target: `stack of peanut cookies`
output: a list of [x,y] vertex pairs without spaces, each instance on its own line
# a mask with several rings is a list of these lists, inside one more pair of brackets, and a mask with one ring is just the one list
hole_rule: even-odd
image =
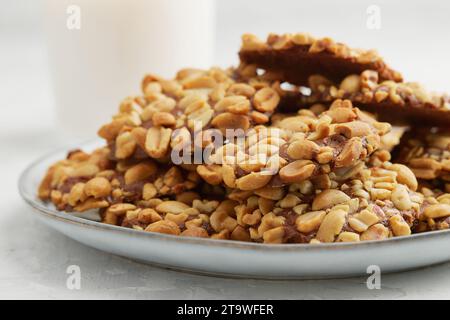
[[59,211],[78,212],[99,211],[104,223],[145,231],[185,236],[269,243],[318,243],[378,240],[420,232],[448,229],[450,222],[450,180],[450,132],[444,128],[450,124],[450,98],[428,92],[418,84],[406,82],[373,51],[353,49],[327,38],[316,39],[306,34],[271,35],[264,43],[252,35],[244,35],[239,67],[226,69],[214,68],[208,70],[182,69],[170,80],[149,74],[142,80],[142,94],[124,99],[110,122],[102,126],[98,133],[105,142],[103,147],[89,153],[79,150],[71,151],[68,156],[50,167],[39,188],[39,197],[54,204]]

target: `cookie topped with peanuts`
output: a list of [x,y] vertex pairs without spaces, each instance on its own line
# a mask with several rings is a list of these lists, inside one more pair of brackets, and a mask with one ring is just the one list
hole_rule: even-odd
[[448,96],[432,94],[416,83],[404,82],[401,75],[390,67],[374,51],[353,49],[328,38],[318,39],[300,34],[271,35],[264,42],[251,35],[244,35],[239,66],[225,69],[215,67],[205,70],[189,68],[180,70],[172,80],[150,74],[143,78],[140,95],[127,97],[120,103],[118,112],[97,131],[104,144],[89,152],[75,150],[48,168],[37,191],[40,199],[69,214],[97,213],[102,223],[133,229],[139,232],[154,232],[180,236],[274,244],[291,243],[312,244],[376,240],[450,228],[450,135],[445,126],[449,123]]
[[341,82],[347,75],[358,74],[366,70],[374,70],[378,72],[381,79],[399,82],[403,80],[401,74],[388,66],[375,50],[365,50],[352,48],[342,43],[337,42],[328,37],[322,38],[315,38],[311,35],[306,33],[284,34],[276,34],[270,33],[265,42],[252,34],[243,34],[242,39],[242,44],[239,54],[242,64],[253,64],[265,70],[278,73],[283,80],[298,85],[307,85],[308,78],[312,75],[321,75],[336,82]]
[[135,153],[145,154],[152,158],[164,160],[170,156],[172,148],[181,149],[189,145],[188,150],[193,149],[195,134],[201,131],[206,141],[199,141],[200,145],[208,143],[207,137],[219,133],[224,134],[226,130],[241,129],[245,131],[256,125],[269,123],[271,114],[277,109],[282,91],[278,90],[279,82],[253,78],[241,83],[234,69],[223,70],[218,68],[213,68],[209,70],[185,69],[178,72],[175,79],[169,80],[153,75],[147,75],[142,82],[143,95],[126,98],[121,104],[118,112],[109,123],[102,126],[98,133],[114,150],[114,156],[118,159],[126,159],[137,155]]

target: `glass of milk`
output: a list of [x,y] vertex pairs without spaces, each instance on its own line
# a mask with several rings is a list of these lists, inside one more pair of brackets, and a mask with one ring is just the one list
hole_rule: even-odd
[[65,133],[77,138],[85,138],[94,137],[100,125],[107,122],[116,111],[121,100],[127,96],[140,93],[140,82],[145,73],[153,73],[172,78],[178,69],[185,67],[207,68],[212,63],[214,27],[214,0],[45,0],[44,21],[47,39],[49,61],[53,83],[58,123]]

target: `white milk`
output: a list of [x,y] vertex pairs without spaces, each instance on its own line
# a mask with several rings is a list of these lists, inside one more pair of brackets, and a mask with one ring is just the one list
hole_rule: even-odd
[[[94,137],[97,129],[101,124],[106,123],[117,109],[122,97],[140,93],[140,82],[145,73],[154,73],[171,78],[179,68],[188,67],[208,68],[212,62],[214,26],[214,0],[47,0],[44,17],[48,39],[49,60],[53,81],[58,123],[67,133],[78,138]],[[80,16],[76,15],[79,7]]]

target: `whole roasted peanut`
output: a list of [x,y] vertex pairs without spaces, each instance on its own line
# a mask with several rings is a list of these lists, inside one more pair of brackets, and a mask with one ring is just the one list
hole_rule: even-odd
[[162,220],[162,218],[154,209],[150,208],[146,208],[138,212],[138,216],[137,218],[139,222],[146,224],[150,224]]
[[359,91],[360,89],[360,82],[361,84],[360,76],[358,75],[349,75],[342,81],[340,85],[340,89],[345,91],[346,92],[351,93],[355,93]]
[[379,200],[387,200],[391,198],[391,192],[389,189],[379,188],[372,188],[370,191],[370,199],[374,201]]
[[264,187],[271,180],[272,176],[267,174],[264,174],[260,172],[251,172],[251,173],[244,176],[236,180],[236,186],[238,189],[246,191],[258,189]]
[[147,162],[142,162],[133,166],[126,171],[124,177],[126,185],[127,184],[131,184],[136,182],[145,180],[156,174],[156,173],[158,169],[155,163],[151,161],[145,161]]
[[108,141],[113,141],[117,136],[125,124],[127,119],[121,118],[117,119],[114,119],[111,123],[104,125],[99,129],[98,134],[101,137]]
[[129,157],[134,153],[136,146],[136,142],[130,132],[125,132],[117,136],[116,140],[116,144],[115,157],[119,159],[125,159]]
[[147,132],[147,129],[146,129],[142,127],[135,127],[131,132],[131,134],[133,138],[139,147],[141,147],[144,151],[145,149],[145,144]]
[[170,113],[166,112],[155,112],[152,116],[152,122],[154,126],[171,126],[175,125],[176,121],[175,117]]
[[218,165],[209,165],[207,166],[203,165],[199,165],[197,168],[197,173],[207,182],[212,185],[219,185],[222,181],[223,180],[222,173],[222,166]]
[[326,215],[326,211],[321,210],[323,211],[314,211],[308,212],[297,217],[296,222],[296,224],[297,230],[303,233],[309,233],[318,229]]
[[252,111],[250,114],[250,118],[252,119],[255,124],[264,124],[270,121],[269,116],[263,113],[256,111]]
[[364,148],[361,140],[358,136],[350,139],[344,146],[344,147],[340,153],[336,158],[335,162],[335,166],[339,168],[342,167],[348,167],[356,163],[356,161],[360,159],[361,155],[364,151]]
[[218,115],[214,117],[211,123],[213,126],[219,129],[224,132],[227,129],[241,129],[245,131],[245,130],[249,129],[250,125],[250,123],[248,117],[244,115],[234,114],[229,112],[225,112]]
[[320,149],[318,145],[314,142],[306,139],[301,139],[295,141],[289,145],[287,149],[287,153],[292,159],[297,160],[299,159],[310,160],[314,157],[314,155],[318,153]]
[[182,83],[184,88],[187,89],[209,88],[214,88],[217,84],[216,80],[212,77],[204,75],[200,75],[202,76],[192,76],[185,79],[183,79]]
[[380,224],[375,224],[370,227],[364,232],[361,234],[360,238],[362,241],[373,240],[381,240],[385,239],[389,237],[389,230],[384,225]]
[[223,165],[222,168],[222,177],[225,184],[227,186],[231,188],[235,188],[236,186],[236,178],[235,174],[234,169],[232,166],[228,165]]
[[374,213],[368,210],[363,210],[359,213],[354,215],[349,218],[349,224],[352,228],[353,229],[358,232],[362,232],[366,231],[369,227],[379,222],[379,217]]
[[429,206],[425,208],[424,213],[425,217],[434,219],[437,218],[447,217],[450,216],[450,204],[440,203],[442,204],[436,204]]
[[409,235],[411,234],[411,230],[409,226],[401,215],[394,215],[389,219],[389,223],[394,235],[397,236],[404,236]]
[[81,203],[80,203],[73,208],[75,212],[83,212],[88,210],[95,209],[105,208],[109,206],[109,202],[105,200],[98,199],[92,198],[88,198],[87,200]]
[[184,203],[177,201],[164,201],[155,208],[157,212],[164,213],[180,214],[184,212],[185,210],[190,208],[189,206]]
[[[100,173],[100,169],[97,164],[90,163],[84,163],[79,166],[78,166],[67,172],[67,175],[71,177],[86,177],[95,176],[99,171]],[[57,178],[57,174],[56,171],[53,178]],[[51,185],[54,185],[53,181]]]
[[335,238],[341,231],[345,223],[347,212],[339,209],[337,210],[333,210],[328,213],[324,218],[320,226],[316,236],[317,239],[322,242],[334,242]]
[[284,197],[285,193],[285,192],[284,188],[278,188],[269,186],[265,186],[265,187],[255,190],[254,193],[260,197],[272,200],[280,200]]
[[76,183],[71,189],[69,194],[68,201],[69,205],[74,206],[79,202],[80,202],[84,201],[87,196],[85,192],[84,193],[85,183],[79,182],[80,183]]
[[211,120],[213,116],[214,111],[209,104],[202,100],[197,103],[189,105],[185,110],[186,115],[187,113],[188,124],[187,122],[189,128],[195,130],[199,130],[196,128],[204,128]]
[[271,244],[281,243],[283,242],[283,238],[285,234],[285,230],[284,227],[280,226],[281,227],[277,227],[264,232],[263,235],[264,244],[265,243],[273,243]]
[[299,204],[301,201],[301,199],[295,195],[293,194],[287,194],[283,199],[279,201],[278,206],[281,208],[292,208]]
[[215,88],[214,87],[210,93],[209,92],[209,97],[212,102],[217,102],[225,97],[227,88],[229,87],[229,84],[225,83],[218,83]]
[[[184,224],[188,218],[190,216],[186,213],[184,212],[182,213],[176,214],[170,213],[166,213],[164,217],[164,220],[175,222],[176,224],[180,226]],[[188,210],[192,208],[187,209]]]
[[157,190],[154,184],[152,183],[146,183],[145,185],[144,183],[143,189],[142,196],[144,200],[149,200],[153,198],[157,195]]
[[[307,132],[310,130],[309,125],[306,121],[305,117],[300,116],[296,116],[294,117],[288,117],[283,119],[277,123],[277,127],[279,127],[283,129],[284,130],[292,132]],[[311,122],[313,122],[312,119]]]
[[226,93],[229,96],[244,96],[248,98],[252,97],[255,94],[256,90],[251,86],[247,84],[241,83],[235,83],[237,84],[232,84],[228,89]]
[[101,177],[97,177],[92,179],[87,182],[84,188],[84,191],[87,196],[92,196],[95,198],[99,198],[108,196],[111,192],[112,188],[110,183],[108,179]]
[[399,210],[407,210],[411,209],[413,204],[411,200],[406,186],[399,184],[398,184],[392,192],[391,196],[391,200],[394,204]]
[[217,103],[216,103],[215,107],[214,107],[217,112],[230,112],[234,114],[247,114],[250,110],[250,102],[247,98],[247,97],[240,95],[236,95],[238,96],[229,96],[222,99]]
[[114,214],[119,215],[125,215],[127,211],[134,210],[136,209],[136,206],[132,204],[124,203],[120,203],[112,205],[108,209],[108,211]]
[[416,177],[410,168],[402,164],[394,164],[389,167],[390,170],[393,170],[397,172],[397,180],[399,183],[407,185],[412,191],[416,191],[418,186],[418,183]]
[[334,129],[336,134],[341,134],[350,139],[350,138],[355,137],[363,137],[368,135],[372,132],[371,131],[370,125],[365,122],[359,121],[354,121],[350,122],[338,124],[337,124]]
[[348,195],[343,192],[339,190],[333,189],[327,189],[318,194],[314,199],[312,205],[312,209],[316,211],[325,209],[330,208],[338,204],[344,203],[351,200],[351,199]]
[[172,129],[168,128],[160,127],[151,127],[147,132],[145,143],[145,149],[150,156],[157,159],[165,156],[168,150],[170,141],[171,139]]
[[162,220],[153,223],[149,225],[145,228],[145,231],[150,232],[154,232],[167,234],[174,235],[180,235],[180,230],[177,224],[171,221],[167,220]]
[[326,114],[332,118],[334,124],[335,123],[343,123],[350,122],[356,119],[357,118],[357,114],[350,108],[344,107],[336,107],[329,110],[324,113]]
[[197,209],[200,213],[204,213],[209,214],[216,210],[219,205],[219,202],[217,201],[209,201],[205,200],[201,201],[202,200],[195,199],[192,204],[193,208]]
[[340,233],[336,240],[338,242],[359,242],[360,240],[360,238],[359,234],[351,232],[343,232],[341,233]]
[[186,228],[197,227],[202,227],[204,222],[205,222],[203,218],[202,220],[202,217],[199,216],[199,217],[189,220],[185,222],[185,226]]
[[308,160],[297,160],[288,164],[280,169],[279,173],[280,177],[283,182],[291,183],[295,183],[303,181],[311,177],[316,169],[316,165]]
[[204,238],[208,238],[209,236],[207,232],[204,228],[192,226],[188,228],[181,233],[181,236],[194,237]]
[[268,88],[263,88],[257,91],[254,96],[253,100],[254,106],[258,111],[263,112],[272,112],[278,105],[280,100],[280,96],[278,94],[274,89],[270,88],[266,87]]
[[439,203],[444,204],[450,204],[450,193],[447,193],[443,194],[437,197],[436,199]]

